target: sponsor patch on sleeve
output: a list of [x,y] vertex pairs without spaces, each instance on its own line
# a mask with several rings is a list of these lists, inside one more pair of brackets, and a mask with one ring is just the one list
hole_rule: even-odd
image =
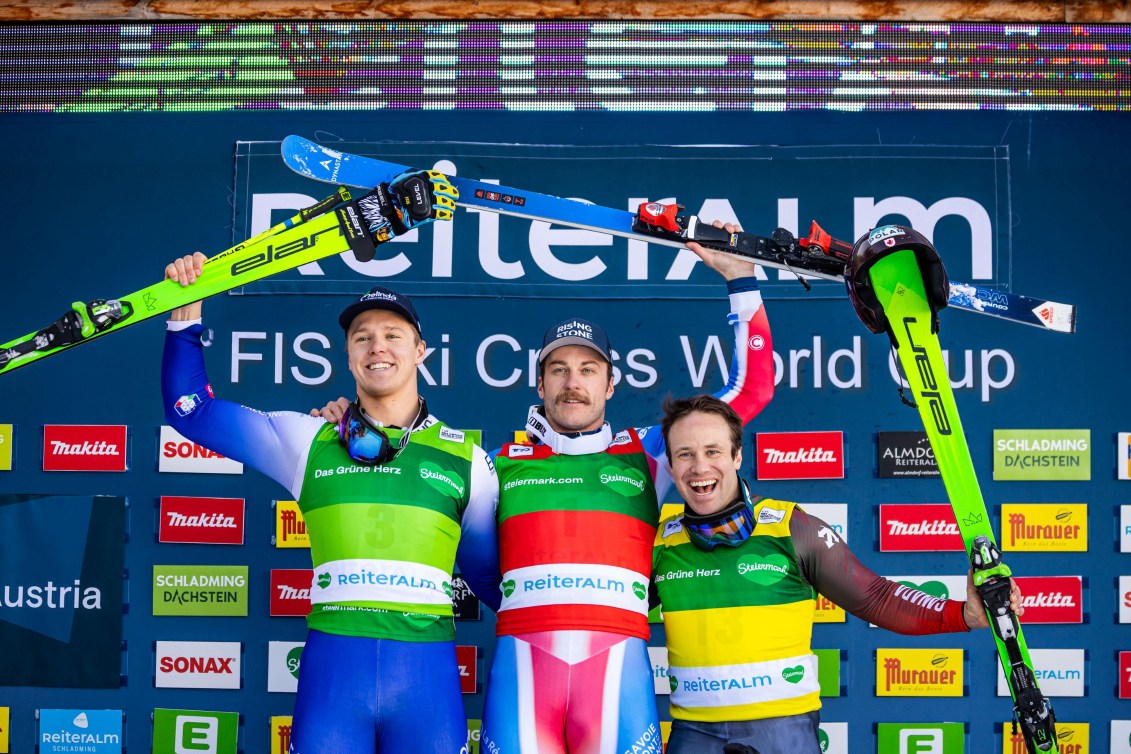
[[445,426],[440,428],[439,435],[440,439],[461,443],[463,443],[465,439],[465,433],[458,430],[451,429]]
[[779,523],[784,519],[785,511],[764,507],[760,511],[758,517],[758,523],[771,524]]
[[664,528],[663,536],[666,537],[679,532],[683,529],[682,520],[682,515],[667,522]]
[[523,445],[513,445],[513,444],[508,447],[507,456],[510,458],[532,456],[534,452],[533,446]]

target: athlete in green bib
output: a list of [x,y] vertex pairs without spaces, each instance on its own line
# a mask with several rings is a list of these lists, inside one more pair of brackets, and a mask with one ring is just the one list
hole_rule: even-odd
[[[969,579],[966,602],[940,599],[879,576],[862,564],[830,526],[792,502],[753,497],[737,473],[741,465],[742,422],[731,406],[710,395],[666,402],[662,427],[675,485],[686,505],[684,514],[662,521],[654,545],[653,585],[662,607],[668,654],[673,724],[667,754],[718,754],[727,743],[752,746],[761,754],[819,754],[818,731],[820,702],[816,658],[810,647],[816,591],[859,618],[903,635],[959,632],[988,627],[982,603]],[[1020,593],[1014,585],[1010,602],[1020,611]]]
[[[431,417],[417,386],[417,368],[426,353],[420,320],[409,298],[379,285],[350,303],[339,316],[357,396],[338,424],[295,412],[266,413],[214,397],[204,366],[200,302],[173,311],[169,324],[162,370],[163,395],[168,423],[188,438],[274,478],[297,499],[310,538],[313,569],[308,637],[303,649],[290,754],[330,754],[343,751],[422,752],[466,752],[467,731],[455,654],[451,580],[463,529],[479,517],[478,526],[492,526],[499,486],[488,455],[464,434]],[[454,190],[439,173],[425,173],[390,187],[388,200],[396,209],[395,232],[445,216],[444,194]],[[169,264],[165,276],[187,286],[201,273],[204,256],[199,254]]]

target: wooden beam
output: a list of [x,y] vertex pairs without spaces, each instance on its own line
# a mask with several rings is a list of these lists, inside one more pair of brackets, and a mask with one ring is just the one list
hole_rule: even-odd
[[1055,2],[989,0],[985,1],[898,2],[835,0],[702,0],[692,3],[678,3],[667,0],[410,0],[223,0],[6,0],[0,4],[0,21],[82,21],[265,20],[464,20],[617,19],[654,20],[789,20],[812,21],[844,20],[867,21],[961,21],[1031,23],[1131,23],[1131,0],[1063,0]]

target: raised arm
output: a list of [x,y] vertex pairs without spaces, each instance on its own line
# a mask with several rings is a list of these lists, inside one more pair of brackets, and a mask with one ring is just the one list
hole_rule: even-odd
[[[297,498],[300,491],[308,449],[314,436],[325,423],[321,420],[293,412],[265,413],[228,401],[215,398],[206,371],[201,340],[201,303],[197,302],[173,311],[168,323],[163,355],[161,377],[163,404],[166,420],[179,433],[218,453],[251,466],[283,485]],[[199,273],[205,256],[199,253],[191,257],[183,257],[166,268],[167,277],[184,285],[191,285]]]

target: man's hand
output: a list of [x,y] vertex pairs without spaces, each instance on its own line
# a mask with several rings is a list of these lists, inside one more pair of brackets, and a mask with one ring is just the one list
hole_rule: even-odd
[[335,424],[340,422],[351,402],[345,397],[341,397],[335,401],[329,403],[321,409],[312,409],[309,414],[314,417],[320,417],[324,419],[329,423]]
[[[207,258],[202,252],[195,252],[194,254],[181,257],[166,266],[165,271],[165,278],[186,287],[194,283],[203,271],[203,265]],[[198,301],[174,309],[170,314],[170,320],[177,321],[187,321],[201,318],[202,308],[202,303]]]
[[[965,622],[970,629],[988,628],[989,624],[984,604],[973,582],[973,573],[972,569],[968,571],[967,590],[967,600],[964,607],[963,614]],[[1025,609],[1022,605],[1022,595],[1015,581],[1010,578],[1010,607],[1018,618],[1023,615]]]
[[[718,272],[727,280],[754,276],[757,265],[731,254],[705,248],[695,242],[689,242],[686,247],[697,255],[710,268]],[[738,225],[729,223],[725,224],[717,220],[712,224],[717,228],[722,228],[731,234],[741,230]]]

